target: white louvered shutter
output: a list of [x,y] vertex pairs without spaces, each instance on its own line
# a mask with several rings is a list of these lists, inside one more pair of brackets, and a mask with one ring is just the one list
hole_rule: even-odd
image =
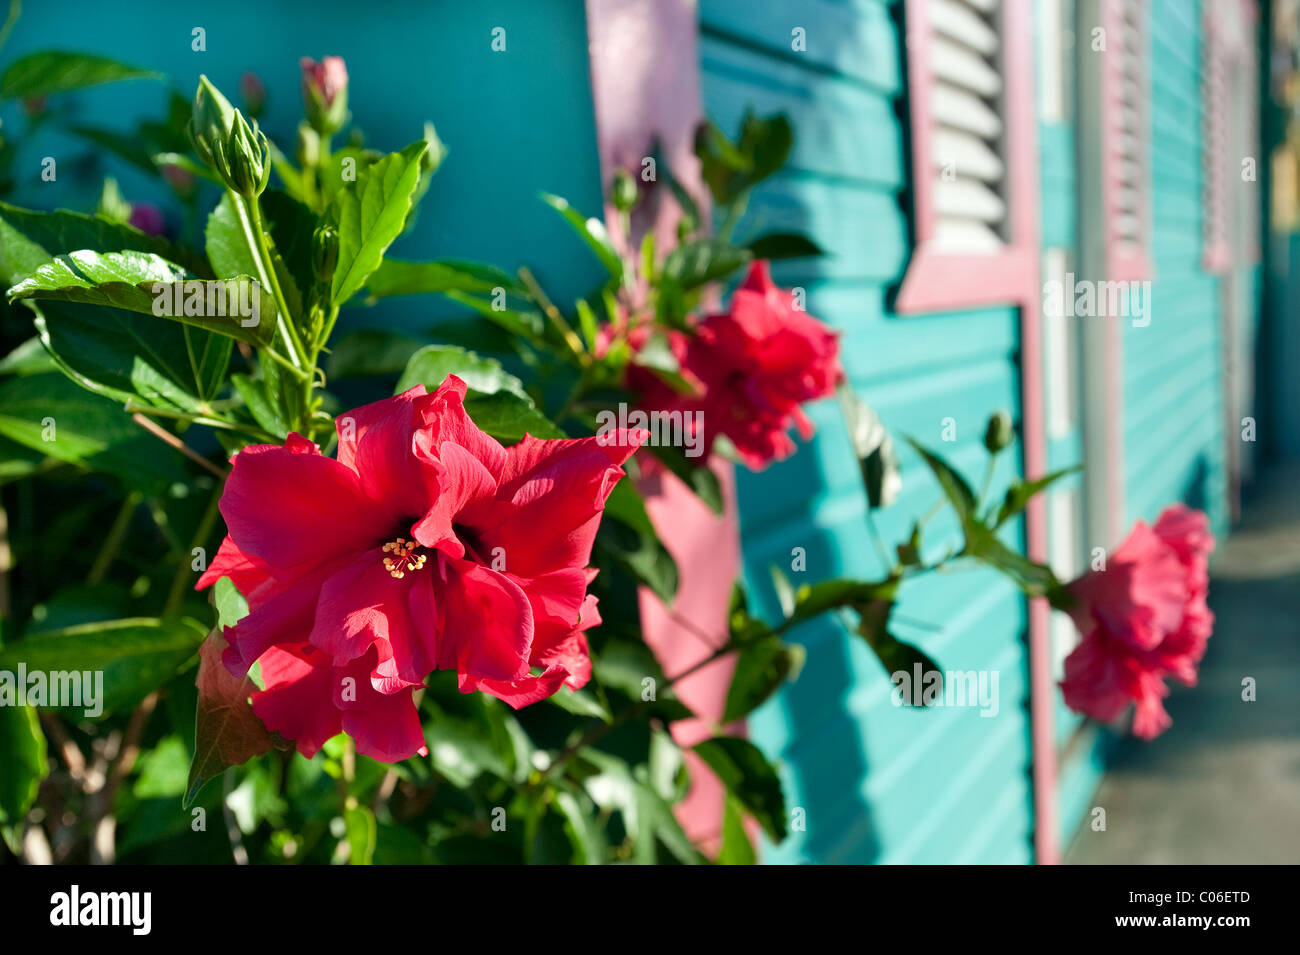
[[1147,53],[1146,0],[1109,0],[1116,14],[1111,18],[1118,36],[1107,37],[1109,65],[1115,72],[1113,88],[1116,101],[1102,104],[1104,120],[1111,124],[1107,160],[1112,164],[1112,176],[1118,187],[1111,191],[1107,220],[1110,243],[1122,251],[1130,248],[1143,249],[1147,246],[1150,180]]
[[1005,246],[1007,217],[1001,25],[1001,0],[931,0],[927,6],[932,31],[929,54],[931,146],[935,231],[934,246],[948,253],[993,253]]
[[1215,268],[1225,267],[1230,250],[1232,218],[1230,170],[1228,166],[1230,147],[1228,99],[1230,86],[1230,70],[1227,44],[1222,32],[1224,27],[1221,18],[1225,4],[1212,0],[1207,6],[1203,27],[1205,50],[1202,76],[1204,181],[1204,242],[1208,266]]

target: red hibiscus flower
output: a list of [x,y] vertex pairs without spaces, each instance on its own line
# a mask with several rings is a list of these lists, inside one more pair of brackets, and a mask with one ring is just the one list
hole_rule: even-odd
[[1164,678],[1171,676],[1190,686],[1195,685],[1198,667],[1213,627],[1213,616],[1206,603],[1208,587],[1207,559],[1215,544],[1205,514],[1179,504],[1166,508],[1152,528],[1139,521],[1103,570],[1089,572],[1066,586],[1077,602],[1070,613],[1084,638],[1065,661],[1065,680],[1061,683],[1067,706],[1103,721],[1115,720],[1130,702],[1136,703],[1134,733],[1150,740],[1172,724],[1161,700],[1169,693]]
[[787,432],[794,424],[806,441],[814,429],[800,405],[830,395],[845,376],[838,358],[838,334],[797,306],[794,294],[773,284],[767,261],[754,262],[744,282],[734,291],[729,312],[708,316],[697,324],[692,335],[671,331],[669,342],[685,377],[698,387],[695,396],[675,392],[650,372],[638,367],[628,383],[643,393],[646,408],[701,413],[706,453],[720,433],[732,441],[742,461],[755,470],[792,454],[796,446]]
[[338,460],[324,457],[314,444],[293,433],[282,446],[250,446],[237,454],[219,506],[230,531],[199,585],[200,589],[227,575],[249,600],[250,614],[225,632],[224,663],[237,676],[259,661],[266,689],[253,695],[253,709],[269,728],[293,740],[307,758],[339,731],[348,732],[364,754],[390,763],[426,751],[412,693],[435,668],[456,670],[462,692],[480,689],[517,707],[548,697],[565,684],[578,689],[590,678],[590,661],[583,631],[598,623],[587,563],[606,500],[643,434],[621,435],[616,445],[595,440],[525,440],[507,450],[473,424],[463,408],[466,384],[451,375],[433,395],[421,386],[338,417]]

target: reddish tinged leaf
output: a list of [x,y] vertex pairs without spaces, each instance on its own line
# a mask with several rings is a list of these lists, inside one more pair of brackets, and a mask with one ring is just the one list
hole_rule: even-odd
[[228,671],[220,659],[227,642],[218,630],[214,630],[202,644],[197,680],[198,692],[195,751],[191,766],[184,804],[188,808],[206,783],[229,767],[242,764],[251,758],[267,752],[273,747],[273,737],[253,711],[248,699],[258,686],[247,676],[238,679]]

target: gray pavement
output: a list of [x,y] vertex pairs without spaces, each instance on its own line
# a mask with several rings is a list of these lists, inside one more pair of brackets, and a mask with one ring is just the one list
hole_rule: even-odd
[[[1195,689],[1176,686],[1166,703],[1175,725],[1150,744],[1130,739],[1120,745],[1091,805],[1106,808],[1107,831],[1094,833],[1085,822],[1065,854],[1066,863],[1206,864],[1221,863],[1300,863],[1300,463],[1264,472],[1243,501],[1242,522],[1220,546],[1211,563],[1210,604],[1216,615],[1216,626]],[[1249,676],[1256,681],[1256,702],[1242,701],[1242,681]]]

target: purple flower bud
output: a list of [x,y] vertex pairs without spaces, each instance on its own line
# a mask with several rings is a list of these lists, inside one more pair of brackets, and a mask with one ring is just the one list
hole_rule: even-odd
[[151,236],[162,236],[166,230],[166,221],[161,209],[149,203],[133,203],[129,222],[132,226]]

